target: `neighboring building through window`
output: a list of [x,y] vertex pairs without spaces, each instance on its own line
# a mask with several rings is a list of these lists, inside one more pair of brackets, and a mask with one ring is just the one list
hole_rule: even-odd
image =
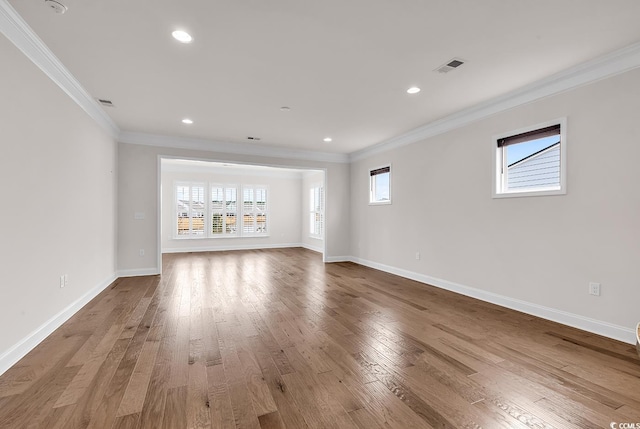
[[[208,185],[177,182],[175,186],[176,238],[203,238],[253,236],[268,236],[268,214],[267,191],[266,186],[244,186],[213,184]],[[242,202],[238,202],[238,195],[242,195]],[[204,196],[209,194],[210,198]]]
[[531,129],[524,130],[494,139],[494,145],[496,152],[494,197],[566,194],[565,186],[566,144],[564,137],[564,119],[548,124],[544,124]]
[[310,202],[310,222],[309,227],[310,233],[310,237],[319,239],[323,239],[324,227],[324,193],[322,185],[315,185],[310,188],[309,200]]
[[383,167],[370,170],[370,204],[391,204],[391,166],[388,165]]

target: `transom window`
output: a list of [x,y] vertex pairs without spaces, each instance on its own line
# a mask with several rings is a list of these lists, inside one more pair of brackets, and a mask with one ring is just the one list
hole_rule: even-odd
[[[200,238],[268,236],[268,216],[267,187],[259,185],[246,185],[242,186],[234,185],[191,183],[175,183],[175,203],[176,217],[175,238]],[[242,200],[237,200],[240,195]]]
[[565,120],[563,119],[505,135],[494,139],[495,157],[495,174],[494,197],[542,195],[566,194],[565,184],[566,170],[566,142],[564,136]]

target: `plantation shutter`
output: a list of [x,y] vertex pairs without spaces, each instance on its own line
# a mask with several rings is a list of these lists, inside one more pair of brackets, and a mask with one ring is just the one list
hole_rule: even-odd
[[233,185],[227,185],[211,184],[211,231],[212,235],[235,235],[237,232],[237,188]]
[[310,235],[319,238],[323,235],[324,215],[324,209],[323,186],[315,186],[310,189]]
[[205,187],[201,185],[191,186],[191,197],[190,201],[191,205],[191,235],[201,236],[204,235],[205,229]]
[[242,232],[245,234],[251,234],[255,233],[256,229],[256,215],[254,211],[254,189],[246,186],[243,190],[243,227]]
[[178,236],[190,235],[190,186],[180,185],[176,185],[176,225],[177,229],[176,232]]
[[318,218],[317,225],[318,223],[317,232],[318,236],[322,236],[324,231],[324,187],[319,185],[318,190],[318,205],[317,203],[318,211]]
[[215,235],[222,234],[225,232],[224,225],[225,207],[224,188],[219,185],[211,185],[211,233]]
[[225,234],[237,234],[238,231],[237,226],[237,214],[238,210],[237,195],[237,188],[229,186],[225,190]]
[[263,234],[267,234],[267,190],[264,188],[255,188],[255,198],[256,220],[256,233]]

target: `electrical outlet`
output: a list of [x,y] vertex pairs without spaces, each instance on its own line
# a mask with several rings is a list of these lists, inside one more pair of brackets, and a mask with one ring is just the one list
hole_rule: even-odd
[[69,276],[70,275],[66,274],[64,276],[64,286],[67,287],[69,282]]
[[65,275],[61,275],[60,278],[60,280],[59,284],[60,288],[64,288],[65,286]]
[[420,260],[420,253],[418,252],[416,252],[415,257],[416,260]]
[[590,282],[589,285],[589,294],[592,295],[596,296],[600,296],[600,287],[601,287],[600,283]]
[[145,256],[145,250],[143,249],[139,249],[139,256],[141,257]]

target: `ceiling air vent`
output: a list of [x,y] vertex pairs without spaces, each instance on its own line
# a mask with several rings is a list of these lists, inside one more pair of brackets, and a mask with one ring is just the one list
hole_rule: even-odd
[[458,58],[454,58],[447,63],[441,66],[440,66],[434,70],[440,73],[446,73],[451,71],[457,68],[466,62]]
[[249,140],[258,141],[262,139],[259,137],[248,136],[247,139]]
[[114,105],[112,101],[111,100],[101,99],[97,99],[98,102],[104,106],[109,107],[114,107]]

